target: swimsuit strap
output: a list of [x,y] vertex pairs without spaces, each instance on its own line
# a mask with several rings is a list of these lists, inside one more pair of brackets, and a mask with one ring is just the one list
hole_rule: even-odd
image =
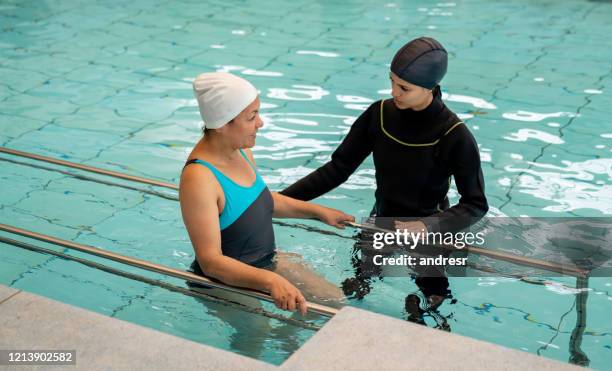
[[248,157],[242,149],[239,149],[239,150],[241,154],[255,172],[257,176],[258,174],[257,170],[255,166]]
[[[256,176],[254,183],[250,186],[243,186],[237,183],[222,172],[218,170],[215,166],[210,163],[206,161],[195,158],[187,161],[185,164],[183,169],[187,166],[193,163],[196,163],[204,166],[211,170],[220,182],[223,188],[225,188],[224,185],[228,182],[232,185],[245,189],[252,188],[258,183],[262,181],[262,179],[253,163],[249,160],[245,153],[240,149],[241,154],[253,170]],[[219,180],[223,178],[223,181]]]

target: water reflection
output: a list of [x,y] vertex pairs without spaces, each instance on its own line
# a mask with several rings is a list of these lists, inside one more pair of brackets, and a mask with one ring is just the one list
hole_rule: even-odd
[[521,121],[530,122],[538,122],[549,118],[570,117],[576,117],[577,115],[571,112],[564,112],[542,113],[533,112],[527,111],[519,110],[514,112],[509,112],[503,113],[502,117],[509,120]]
[[302,55],[315,55],[320,57],[331,58],[339,57],[339,54],[332,52],[315,51],[309,50],[298,50],[295,54]]
[[269,88],[269,91],[267,95],[268,98],[285,100],[294,101],[302,101],[319,100],[323,97],[330,94],[330,92],[318,86],[304,85],[292,85],[293,89],[281,88]]
[[534,129],[519,129],[519,130],[503,137],[503,138],[511,141],[520,142],[524,142],[530,139],[538,140],[545,143],[554,144],[562,144],[566,142],[558,136],[542,131]]
[[597,177],[605,182],[612,178],[612,158],[603,158],[578,162],[562,161],[563,166],[544,163],[528,162],[529,167],[520,167],[513,165],[504,166],[504,170],[510,173],[523,173],[517,180],[518,191],[547,201],[551,204],[541,208],[545,211],[566,212],[581,209],[588,209],[597,210],[604,214],[612,214],[612,185],[606,184],[593,184]]

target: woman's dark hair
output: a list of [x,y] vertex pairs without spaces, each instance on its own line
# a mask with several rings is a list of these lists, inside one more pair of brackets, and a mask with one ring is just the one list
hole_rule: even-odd
[[[208,132],[209,134],[211,130],[215,130],[214,129],[206,128],[206,127],[204,124],[202,127],[202,132],[205,136]],[[228,122],[228,125],[233,123],[234,121],[234,119],[233,119]]]

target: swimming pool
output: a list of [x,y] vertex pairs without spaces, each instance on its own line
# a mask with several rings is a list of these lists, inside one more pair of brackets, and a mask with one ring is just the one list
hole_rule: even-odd
[[[439,38],[450,52],[449,72],[442,85],[447,104],[464,119],[479,142],[491,214],[514,216],[603,216],[612,214],[610,94],[612,48],[603,48],[611,31],[612,3],[572,0],[561,3],[516,1],[495,2],[367,2],[290,2],[148,2],[4,1],[0,7],[0,141],[3,146],[176,183],[184,159],[200,135],[199,118],[189,82],[198,72],[226,70],[248,78],[261,92],[265,124],[253,152],[267,184],[278,191],[326,161],[354,120],[370,103],[388,95],[388,64],[395,50],[410,38],[424,34]],[[178,268],[187,268],[193,257],[176,202],[137,192],[84,181],[56,173],[4,161],[0,163],[2,185],[0,221]],[[276,332],[231,328],[195,299],[62,260],[2,245],[0,283],[23,289],[200,342],[250,355],[278,365],[315,332],[299,328],[281,337],[281,322],[269,320]],[[447,317],[454,332],[567,362],[570,334],[576,321],[574,306],[575,292],[560,285],[538,286],[503,278],[460,278],[450,280],[456,304],[444,303],[439,312]],[[300,254],[331,282],[339,283],[353,272],[349,261],[352,240],[308,232],[298,228],[275,226],[278,247]],[[594,368],[605,368],[612,359],[612,327],[606,315],[611,309],[610,278],[592,278],[589,283],[588,320],[582,346]],[[370,213],[375,176],[370,158],[347,183],[318,200],[361,217]],[[370,296],[350,304],[404,319],[403,299],[417,287],[408,279],[390,278],[375,282]],[[258,339],[256,349],[240,349],[244,332]],[[259,316],[235,309],[237,316]],[[573,286],[571,278],[556,280]]]

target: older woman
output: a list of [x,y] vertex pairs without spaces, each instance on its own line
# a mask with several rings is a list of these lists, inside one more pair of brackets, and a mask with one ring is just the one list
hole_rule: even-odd
[[183,218],[195,251],[196,259],[192,266],[194,272],[218,279],[226,284],[269,292],[278,308],[293,311],[299,309],[303,315],[307,310],[305,297],[338,300],[343,296],[340,290],[307,268],[295,254],[277,253],[272,225],[272,217],[314,218],[333,226],[343,229],[343,223],[355,219],[339,211],[310,203],[296,200],[270,191],[259,174],[250,148],[255,145],[257,131],[264,125],[259,115],[260,103],[256,89],[248,81],[228,73],[205,73],[198,76],[193,83],[194,90],[205,127],[205,134],[192,151],[184,168],[180,182],[180,201]]

